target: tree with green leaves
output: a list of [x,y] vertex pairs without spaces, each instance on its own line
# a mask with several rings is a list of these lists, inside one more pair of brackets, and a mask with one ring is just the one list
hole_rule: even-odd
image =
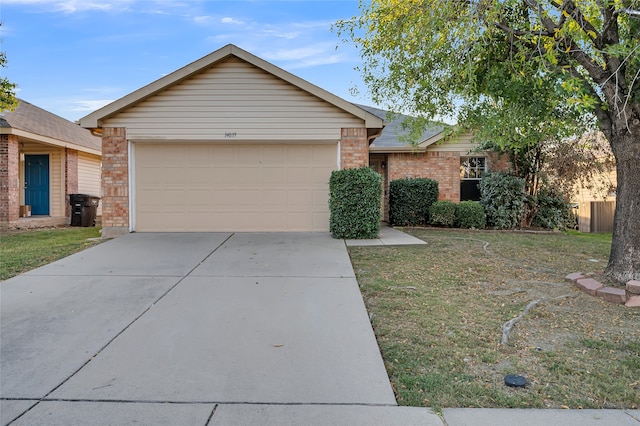
[[369,0],[360,3],[361,16],[336,23],[336,30],[346,41],[356,43],[364,60],[360,70],[375,103],[419,117],[412,125],[418,128],[435,116],[449,116],[458,120],[460,127],[471,129],[481,141],[491,140],[496,146],[525,152],[541,141],[565,141],[597,128],[606,137],[615,158],[618,183],[612,247],[606,274],[620,282],[640,278],[640,0]]
[[[17,106],[18,102],[16,96],[16,85],[12,83],[5,77],[0,77],[0,112],[8,110],[10,111],[14,110]],[[0,51],[0,68],[6,68],[7,64],[6,54],[4,51]],[[0,21],[0,28],[2,24]]]

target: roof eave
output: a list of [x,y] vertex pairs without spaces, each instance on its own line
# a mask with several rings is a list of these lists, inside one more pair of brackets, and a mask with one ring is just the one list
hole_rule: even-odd
[[196,61],[189,64],[95,111],[79,120],[81,127],[94,129],[102,127],[102,121],[133,105],[142,101],[167,88],[178,83],[231,56],[237,57],[301,89],[306,91],[363,120],[367,128],[381,128],[385,125],[384,120],[307,81],[300,78],[234,45],[229,44]]
[[58,147],[67,148],[100,156],[103,156],[100,150],[91,148],[67,141],[57,139],[18,129],[2,127],[0,130],[0,134],[11,134],[35,142]]
[[420,153],[425,151],[425,148],[418,146],[401,146],[385,147],[383,146],[379,147],[373,146],[369,146],[369,153]]

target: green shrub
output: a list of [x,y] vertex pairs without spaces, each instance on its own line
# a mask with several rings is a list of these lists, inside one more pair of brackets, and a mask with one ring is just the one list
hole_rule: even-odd
[[574,219],[571,205],[566,201],[564,196],[552,190],[545,190],[540,193],[536,200],[536,213],[532,222],[532,226],[553,229],[564,229],[574,226]]
[[429,214],[430,224],[436,226],[441,226],[450,227],[454,226],[456,217],[456,204],[450,201],[437,201],[431,205],[429,209]]
[[389,193],[389,213],[391,225],[405,226],[424,225],[428,224],[429,214],[429,207],[438,199],[438,182],[427,178],[406,178],[395,180],[390,182]]
[[357,239],[369,239],[378,237],[381,215],[381,194],[382,176],[368,167],[363,167],[356,169],[345,169],[332,172],[329,183],[330,191],[329,205],[330,209],[330,232],[334,238]]
[[473,201],[463,201],[457,206],[456,213],[456,224],[462,228],[467,228],[484,229],[486,225],[486,215],[484,207],[480,203]]
[[525,206],[526,198],[524,190],[525,183],[523,179],[509,174],[498,172],[492,172],[484,175],[479,185],[481,196],[480,202],[484,206],[487,218],[488,225],[497,229],[512,229],[517,227],[521,224],[525,210]]

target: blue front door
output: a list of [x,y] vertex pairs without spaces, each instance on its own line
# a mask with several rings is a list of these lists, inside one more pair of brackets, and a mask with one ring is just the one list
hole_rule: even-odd
[[50,210],[49,170],[49,155],[25,155],[25,204],[31,206],[32,215],[50,215]]

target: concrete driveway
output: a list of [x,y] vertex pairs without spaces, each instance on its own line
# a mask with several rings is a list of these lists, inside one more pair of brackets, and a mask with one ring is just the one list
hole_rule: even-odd
[[368,418],[358,413],[364,409],[383,422],[389,407],[394,407],[394,420],[425,425],[424,411],[395,407],[396,403],[343,241],[333,239],[327,234],[253,234],[192,233],[188,234],[128,234],[33,271],[0,283],[1,312],[0,359],[1,424],[195,424],[256,424],[251,419],[286,419],[304,418],[306,424],[322,424],[329,419],[323,407],[333,406],[336,419]]

